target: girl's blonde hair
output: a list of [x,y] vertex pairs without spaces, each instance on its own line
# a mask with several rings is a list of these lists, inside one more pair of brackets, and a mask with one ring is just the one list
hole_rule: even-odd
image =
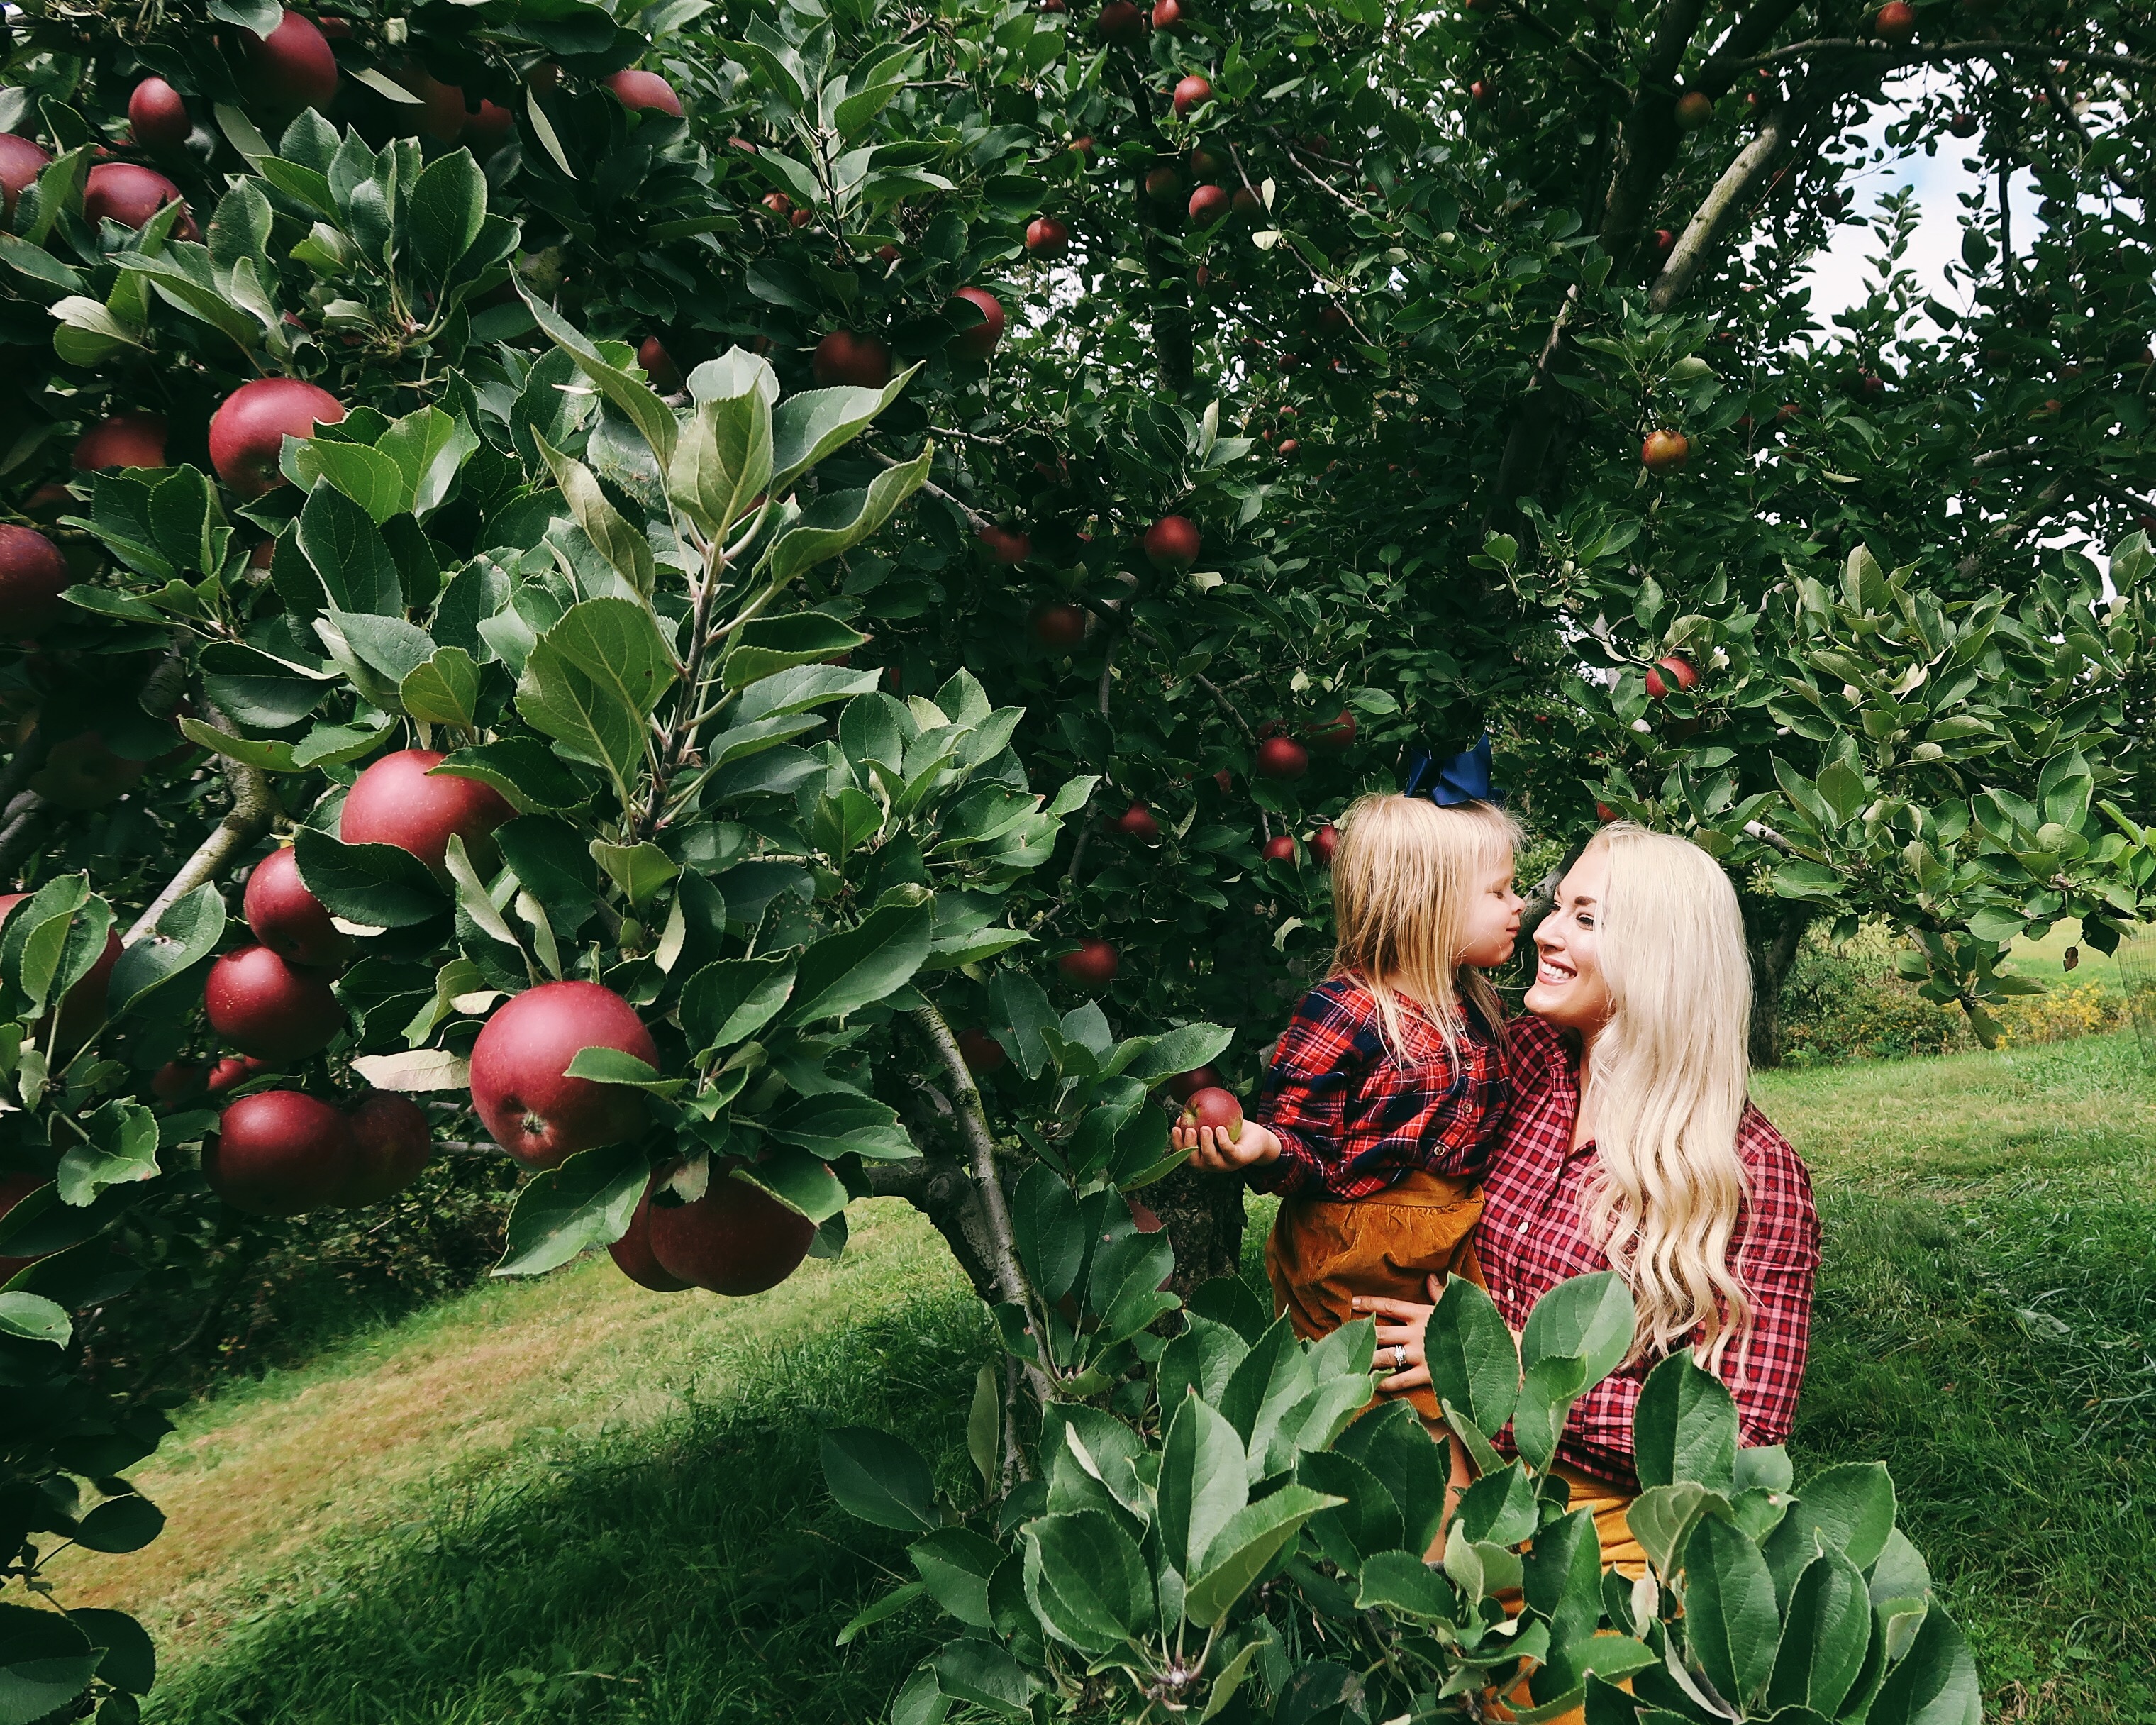
[[1594,1040],[1584,1106],[1593,1121],[1600,1166],[1582,1195],[1582,1214],[1592,1235],[1632,1290],[1637,1316],[1633,1356],[1671,1352],[1701,1328],[1702,1363],[1715,1371],[1732,1341],[1741,1343],[1751,1329],[1751,1301],[1728,1257],[1748,1190],[1737,1140],[1748,1097],[1751,966],[1737,895],[1720,865],[1689,840],[1621,822],[1604,828],[1586,850],[1608,856],[1605,899],[1597,908],[1599,962],[1614,1010]]
[[1504,1009],[1481,971],[1459,966],[1469,900],[1493,869],[1512,864],[1524,836],[1516,822],[1494,805],[1476,801],[1450,807],[1393,793],[1358,798],[1344,815],[1331,871],[1337,936],[1332,973],[1352,976],[1368,989],[1375,1000],[1384,1042],[1397,1055],[1402,1048],[1401,999],[1421,1012],[1455,1054],[1466,1005],[1473,1006],[1494,1034],[1502,1032]]

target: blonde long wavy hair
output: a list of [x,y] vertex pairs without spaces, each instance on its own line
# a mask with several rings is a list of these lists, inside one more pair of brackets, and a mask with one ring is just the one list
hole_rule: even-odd
[[1346,812],[1331,870],[1336,927],[1332,973],[1358,979],[1374,997],[1384,1043],[1397,1055],[1401,1050],[1402,1000],[1420,1011],[1455,1055],[1465,1005],[1472,1005],[1494,1034],[1502,1033],[1504,1013],[1497,995],[1479,970],[1460,967],[1469,899],[1496,866],[1511,864],[1524,837],[1518,825],[1500,809],[1478,801],[1448,807],[1394,793],[1360,797]]
[[1598,919],[1599,960],[1614,1011],[1594,1044],[1584,1105],[1593,1120],[1600,1166],[1582,1197],[1582,1214],[1592,1235],[1632,1290],[1637,1315],[1633,1357],[1672,1351],[1699,1328],[1703,1364],[1717,1371],[1728,1348],[1749,1336],[1752,1302],[1728,1259],[1748,1190],[1736,1138],[1748,1098],[1751,968],[1737,896],[1723,870],[1702,850],[1684,839],[1621,823],[1604,828],[1587,849],[1607,855],[1609,879]]

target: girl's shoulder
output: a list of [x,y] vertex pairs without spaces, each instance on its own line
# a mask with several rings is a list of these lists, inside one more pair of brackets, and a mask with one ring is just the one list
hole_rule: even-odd
[[1568,1069],[1573,1062],[1573,1049],[1563,1031],[1533,1014],[1522,1012],[1511,1019],[1504,1027],[1508,1063],[1516,1077],[1523,1078],[1562,1067]]
[[1294,1011],[1296,1020],[1340,1028],[1358,1028],[1378,1024],[1379,1016],[1375,999],[1358,978],[1346,974],[1332,977],[1307,991]]

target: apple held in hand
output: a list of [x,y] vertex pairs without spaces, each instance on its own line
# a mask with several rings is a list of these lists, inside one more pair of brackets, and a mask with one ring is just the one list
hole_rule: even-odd
[[471,1055],[471,1096],[475,1109],[495,1142],[530,1168],[552,1168],[577,1152],[621,1141],[641,1131],[649,1118],[644,1093],[630,1086],[565,1075],[578,1053],[588,1046],[618,1050],[656,1068],[660,1055],[647,1029],[623,997],[598,984],[582,980],[547,983],[519,994],[497,1009],[480,1032]]
[[494,850],[490,834],[514,815],[514,809],[495,789],[478,780],[432,772],[446,757],[439,752],[413,749],[397,752],[371,764],[360,775],[347,794],[340,814],[339,837],[344,844],[386,844],[407,850],[438,873],[443,870],[449,837],[461,835],[477,866],[490,865]]
[[268,1091],[243,1098],[223,1111],[217,1133],[204,1141],[201,1169],[210,1188],[234,1209],[260,1216],[290,1216],[336,1205],[353,1180],[358,1153],[348,1121],[330,1104],[295,1091]]
[[241,385],[220,406],[210,421],[208,443],[211,462],[221,479],[245,497],[258,497],[285,482],[279,467],[285,436],[313,439],[317,424],[336,424],[346,417],[344,406],[326,391],[303,381],[287,377],[265,377]]
[[608,1246],[609,1255],[625,1276],[649,1291],[665,1293],[684,1291],[694,1284],[665,1270],[653,1254],[650,1239],[651,1198],[658,1183],[655,1175],[648,1183],[624,1235]]
[[804,1259],[815,1233],[815,1224],[761,1189],[715,1164],[705,1196],[689,1205],[653,1205],[649,1226],[653,1256],[664,1271],[696,1286],[732,1297],[763,1292],[786,1279]]
[[1209,1087],[1197,1091],[1188,1098],[1178,1120],[1178,1126],[1188,1128],[1213,1127],[1232,1142],[1238,1140],[1244,1125],[1244,1114],[1239,1098],[1224,1088]]
[[212,967],[205,983],[204,1004],[209,1024],[219,1038],[245,1054],[282,1062],[304,1059],[324,1050],[346,1023],[343,1008],[321,975],[295,968],[266,946],[251,946],[223,956]]
[[336,1200],[341,1206],[357,1207],[380,1202],[411,1184],[429,1162],[434,1145],[425,1111],[405,1096],[371,1091],[348,1112],[347,1123],[354,1145],[352,1175]]
[[327,910],[306,887],[300,876],[294,849],[280,847],[255,865],[248,880],[243,901],[244,916],[258,942],[290,963],[305,966],[326,968],[341,964],[349,952],[351,938],[336,927]]

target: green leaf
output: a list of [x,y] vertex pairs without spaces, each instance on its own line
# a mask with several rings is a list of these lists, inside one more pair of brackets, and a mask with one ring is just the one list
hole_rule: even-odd
[[606,497],[594,475],[583,463],[560,453],[535,431],[534,442],[552,471],[573,516],[602,557],[641,596],[648,599],[654,589],[655,568],[649,544],[643,531],[623,516]]
[[25,1341],[47,1343],[59,1348],[65,1345],[72,1332],[72,1323],[66,1312],[54,1301],[34,1294],[18,1292],[0,1292],[0,1336]]
[[1132,1637],[1152,1609],[1152,1584],[1137,1547],[1106,1511],[1089,1509],[1040,1517],[1024,1526],[1027,1597],[1050,1632],[1085,1652],[1103,1653]]
[[1611,1271],[1567,1279],[1538,1300],[1522,1332],[1519,1358],[1529,1370],[1541,1359],[1555,1356],[1578,1356],[1584,1360],[1586,1375],[1579,1394],[1594,1387],[1623,1363],[1633,1343],[1635,1320],[1633,1301],[1621,1278]]
[[448,775],[470,778],[490,785],[521,810],[568,811],[586,801],[588,794],[583,784],[542,745],[529,737],[511,737],[455,751],[434,771]]
[[649,1063],[622,1050],[602,1045],[580,1048],[563,1070],[563,1076],[610,1084],[617,1084],[669,1094],[680,1087],[680,1081],[665,1079]]
[[676,675],[671,655],[649,610],[630,600],[608,597],[580,602],[538,638],[529,655],[516,699],[519,712],[536,728],[554,737],[562,753],[608,770],[624,813],[639,813],[634,786],[647,757],[649,715]]
[[916,1449],[891,1434],[861,1426],[846,1426],[826,1431],[820,1445],[822,1468],[832,1495],[847,1512],[871,1524],[911,1533],[932,1532],[940,1527],[932,1471]]
[[1184,1612],[1192,1621],[1209,1628],[1217,1625],[1310,1517],[1344,1501],[1291,1482],[1240,1512],[1224,1526],[1205,1556],[1204,1569],[1188,1586]]
[[439,156],[423,170],[411,192],[405,218],[418,264],[434,280],[445,280],[477,239],[487,211],[487,194],[485,177],[470,151],[460,150]]
[[909,1160],[918,1153],[892,1108],[871,1098],[840,1091],[798,1098],[763,1124],[767,1135],[781,1142],[793,1144],[829,1162],[850,1153],[876,1160]]
[[647,840],[631,845],[620,845],[594,839],[588,846],[591,857],[628,898],[633,909],[641,909],[655,894],[680,875],[680,868],[660,847]]
[[819,1225],[843,1212],[850,1200],[849,1192],[825,1162],[814,1154],[793,1147],[767,1147],[764,1156],[752,1164],[731,1169],[728,1176],[762,1189]]
[[1436,1538],[1444,1507],[1449,1468],[1445,1445],[1433,1442],[1412,1404],[1397,1398],[1357,1420],[1337,1441],[1336,1449],[1363,1462],[1385,1483],[1403,1515],[1405,1548],[1416,1553],[1425,1552]]
[[[519,290],[542,330],[572,358],[578,368],[629,418],[658,458],[662,471],[670,466],[680,429],[672,411],[646,384],[606,361],[592,344],[554,309],[532,296],[519,282]],[[536,101],[530,110],[539,111]]]
[[752,384],[739,393],[711,398],[698,398],[666,468],[667,494],[709,541],[722,542],[733,524],[747,513],[756,498],[773,488],[773,415],[767,398]]
[[1728,1522],[1712,1517],[1702,1521],[1685,1547],[1685,1635],[1689,1649],[1720,1695],[1748,1708],[1763,1690],[1773,1671],[1781,1627],[1774,1581],[1758,1548]]
[[1539,1470],[1546,1470],[1552,1461],[1572,1404],[1586,1388],[1586,1362],[1577,1355],[1549,1355],[1538,1359],[1526,1370],[1513,1414],[1513,1435],[1519,1454]]
[[901,1585],[866,1605],[844,1625],[836,1638],[836,1645],[849,1645],[862,1630],[897,1614],[927,1594],[922,1583],[916,1581]]
[[1222,1530],[1249,1502],[1245,1453],[1240,1436],[1224,1417],[1194,1394],[1186,1394],[1171,1412],[1159,1469],[1157,1522],[1168,1560],[1185,1576],[1194,1574]]
[[368,927],[393,928],[415,926],[444,914],[450,907],[441,887],[424,863],[399,847],[379,844],[347,845],[314,828],[301,826],[295,834],[295,859],[303,884],[333,915]]
[[121,1555],[138,1550],[152,1542],[164,1527],[166,1517],[155,1504],[136,1495],[124,1495],[101,1502],[82,1518],[75,1534],[76,1543],[90,1551]]
[[87,1141],[75,1143],[61,1156],[56,1176],[60,1199],[72,1206],[87,1207],[107,1188],[155,1178],[158,1173],[159,1132],[156,1117],[148,1108],[131,1101],[115,1100],[104,1104],[81,1122],[89,1134]]
[[795,962],[790,954],[762,957],[720,960],[701,968],[684,985],[679,1015],[694,1054],[731,1047],[756,1034],[777,1015],[793,989]]
[[480,437],[465,420],[429,405],[393,423],[375,442],[374,449],[394,462],[403,480],[407,508],[415,518],[423,519],[447,501],[464,464],[480,447]]
[[611,1145],[577,1153],[557,1168],[542,1171],[519,1191],[509,1222],[505,1252],[491,1272],[495,1276],[538,1275],[559,1266],[588,1250],[608,1245],[625,1234],[649,1178],[649,1158],[640,1145]]
[[821,1019],[842,1018],[863,1005],[887,998],[911,978],[927,956],[934,920],[933,901],[925,898],[919,903],[889,905],[872,912],[855,929],[820,940],[806,949],[798,960],[796,984],[782,1022],[802,1025]]
[[438,647],[427,660],[405,674],[398,685],[398,699],[404,711],[416,720],[471,731],[476,724],[480,668],[470,654],[459,646]]
[[820,665],[804,665],[760,680],[742,691],[736,704],[732,721],[737,726],[798,712],[875,691],[880,673],[873,669],[857,670]]
[[773,473],[769,485],[782,495],[827,455],[859,435],[901,394],[920,367],[917,364],[897,376],[880,391],[845,386],[798,393],[780,403],[773,416],[770,432]]
[[404,602],[398,568],[378,526],[367,510],[332,485],[316,482],[300,515],[296,545],[321,582],[334,609],[402,619]]
[[1235,1034],[1232,1029],[1206,1023],[1198,1023],[1176,1027],[1152,1040],[1150,1046],[1139,1054],[1125,1070],[1128,1076],[1150,1086],[1168,1077],[1209,1064],[1230,1046]]
[[1436,1394],[1463,1412],[1486,1436],[1494,1436],[1511,1420],[1519,1393],[1520,1358],[1511,1333],[1489,1294],[1464,1276],[1450,1276],[1425,1329],[1425,1353]]
[[933,453],[932,444],[914,460],[883,470],[865,490],[837,493],[820,497],[803,511],[798,522],[778,536],[768,554],[770,572],[775,582],[788,582],[810,567],[839,556],[874,535],[927,479]]
[[1009,1652],[990,1642],[969,1637],[952,1642],[939,1651],[932,1661],[939,1690],[948,1698],[982,1707],[1009,1719],[1024,1721],[1034,1685],[1027,1673]]
[[988,1582],[1006,1554],[994,1542],[967,1527],[942,1527],[911,1544],[907,1553],[931,1594],[944,1610],[971,1627],[986,1630],[994,1627],[988,1604]]
[[1641,1486],[1667,1486],[1686,1479],[1726,1494],[1733,1492],[1739,1423],[1732,1396],[1720,1379],[1696,1365],[1688,1349],[1661,1362],[1650,1373],[1640,1394],[1634,1416],[1636,1472]]
[[215,950],[228,922],[223,901],[214,886],[206,883],[167,908],[152,931],[123,950],[112,973],[107,995],[113,1017],[122,1016],[153,989],[177,976]]
[[157,1668],[155,1646],[147,1633],[134,1618],[122,1610],[77,1607],[70,1608],[67,1616],[102,1652],[95,1675],[105,1682],[133,1695],[146,1694],[154,1685]]
[[1894,1527],[1896,1505],[1894,1488],[1884,1465],[1853,1463],[1829,1467],[1808,1482],[1763,1546],[1779,1590],[1785,1594],[1819,1548],[1841,1551],[1859,1569],[1868,1569],[1884,1551]]
[[1981,1692],[1974,1658],[1960,1630],[1936,1603],[1927,1614],[1907,1652],[1887,1675],[1866,1715],[1866,1725],[1981,1725]]
[[1862,1574],[1840,1552],[1826,1552],[1814,1558],[1801,1572],[1789,1595],[1767,1697],[1769,1708],[1805,1706],[1829,1718],[1835,1717],[1863,1669],[1872,1634],[1872,1609]]
[[1702,1515],[1729,1515],[1727,1501],[1691,1481],[1671,1486],[1644,1488],[1625,1512],[1625,1525],[1648,1554],[1658,1574],[1669,1577],[1678,1569],[1685,1543]]
[[1413,1553],[1402,1551],[1379,1553],[1365,1562],[1359,1571],[1355,1603],[1358,1609],[1385,1608],[1429,1620],[1451,1620],[1456,1610],[1454,1595],[1441,1576]]
[[738,689],[794,666],[830,660],[865,644],[870,639],[839,619],[819,611],[806,611],[774,618],[755,618],[738,630],[723,663],[722,682],[726,690]]
[[364,510],[377,526],[410,506],[410,488],[393,460],[369,445],[319,438],[295,443],[289,459],[296,482],[311,489],[317,478],[324,480]]

